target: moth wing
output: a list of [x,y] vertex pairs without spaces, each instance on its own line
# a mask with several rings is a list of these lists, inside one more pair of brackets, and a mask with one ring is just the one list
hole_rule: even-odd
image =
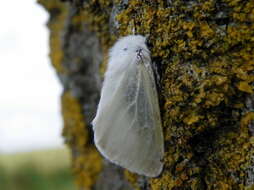
[[163,165],[162,160],[164,152],[164,146],[160,115],[157,92],[153,75],[151,71],[151,66],[146,67],[142,64],[131,64],[124,73],[119,74],[115,73],[106,77],[104,83],[100,103],[96,117],[93,123],[94,127],[95,143],[100,152],[109,160],[131,171],[144,175],[152,177],[158,176],[161,173]]

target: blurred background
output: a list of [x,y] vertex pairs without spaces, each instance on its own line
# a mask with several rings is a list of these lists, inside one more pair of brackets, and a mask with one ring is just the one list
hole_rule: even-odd
[[61,136],[62,122],[60,108],[60,102],[61,87],[50,64],[48,55],[49,51],[48,43],[49,33],[46,27],[48,16],[41,6],[34,0],[27,0],[23,1],[6,1],[2,2],[0,12],[1,23],[0,34],[0,97],[0,190],[35,190],[75,189],[70,168],[70,157],[67,149],[63,144],[63,140]]

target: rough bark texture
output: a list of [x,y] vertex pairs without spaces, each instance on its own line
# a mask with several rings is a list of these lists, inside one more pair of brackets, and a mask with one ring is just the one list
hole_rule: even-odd
[[[239,190],[254,189],[254,97],[253,93],[254,71],[254,0],[248,0],[164,0],[149,1],[127,0],[68,0],[64,2],[59,0],[38,0],[50,14],[48,25],[51,33],[50,38],[50,55],[52,63],[64,88],[62,99],[62,111],[64,122],[63,135],[72,151],[73,161],[73,171],[81,189],[110,190],[148,189],[159,190]],[[165,166],[163,173],[157,178],[151,179],[136,175],[117,167],[102,159],[93,144],[92,133],[90,123],[96,111],[103,73],[106,65],[108,49],[118,37],[134,33],[148,36],[149,47],[152,53],[152,58],[159,71],[160,77],[160,87],[159,92],[166,151],[164,160]]]

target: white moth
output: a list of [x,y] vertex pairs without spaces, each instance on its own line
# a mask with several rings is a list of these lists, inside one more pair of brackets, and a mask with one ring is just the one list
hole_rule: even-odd
[[164,152],[164,145],[157,91],[151,64],[150,53],[145,43],[145,37],[138,35],[130,35],[119,39],[112,48],[110,52],[109,62],[102,89],[101,96],[96,116],[93,121],[94,138],[96,146],[103,156],[112,162],[125,168],[133,172],[150,177],[156,177],[161,173],[163,166],[162,160]]

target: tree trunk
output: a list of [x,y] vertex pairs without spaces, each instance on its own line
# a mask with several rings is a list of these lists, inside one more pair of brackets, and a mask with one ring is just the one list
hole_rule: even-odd
[[[69,0],[65,2],[58,0],[38,0],[50,14],[48,25],[50,32],[50,53],[51,61],[64,88],[62,99],[62,113],[64,121],[63,135],[72,152],[73,163],[72,167],[80,189],[109,190],[128,190],[133,189],[148,190],[241,190],[254,189],[254,96],[253,92],[254,72],[254,0],[160,0],[154,1],[120,0],[109,1],[99,0]],[[104,72],[106,67],[108,50],[117,39],[122,36],[134,33],[147,36],[153,62],[158,68],[160,78],[158,91],[160,98],[160,104],[165,142],[164,171],[158,178],[149,178],[133,174],[104,160],[97,151],[93,143],[93,137],[90,123],[95,114]]]

